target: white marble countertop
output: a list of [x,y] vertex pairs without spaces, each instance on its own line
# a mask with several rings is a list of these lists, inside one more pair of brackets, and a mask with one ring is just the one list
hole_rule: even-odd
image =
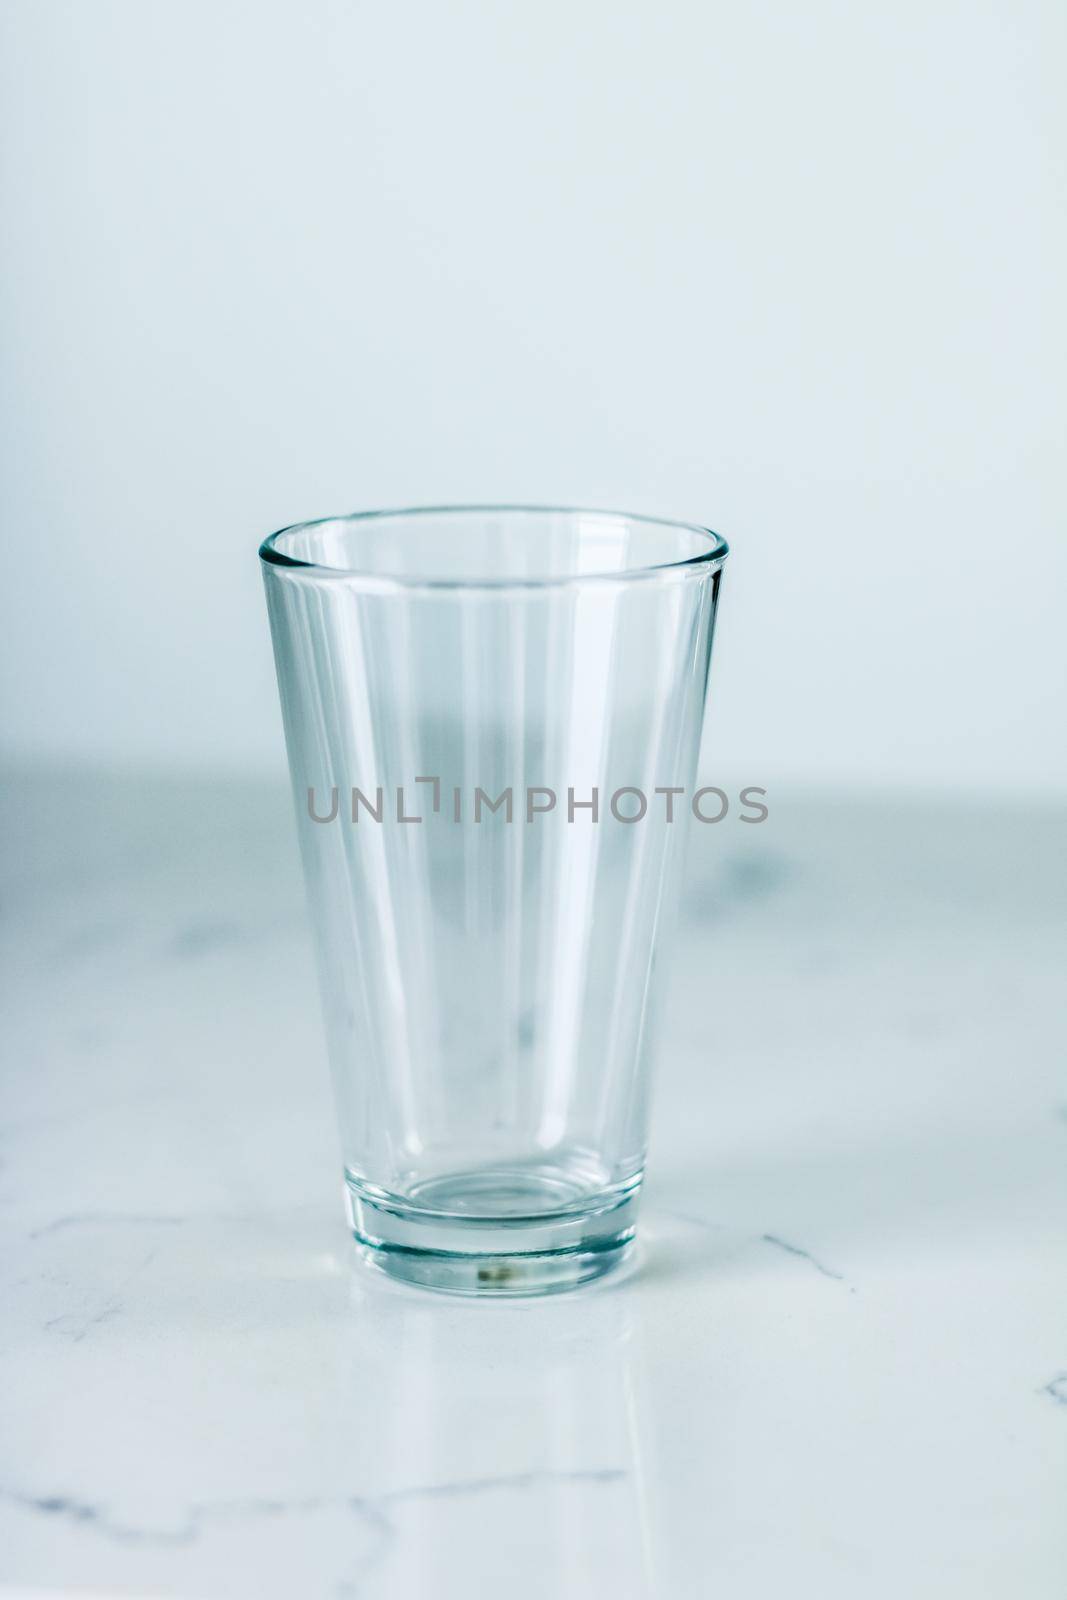
[[639,1258],[624,1278],[540,1302],[477,1303],[420,1293],[378,1278],[357,1261],[343,1227],[331,1107],[286,794],[265,788],[55,775],[12,780],[4,794],[6,1051],[0,1143],[3,1296],[0,1314],[0,1578],[8,1593],[81,1592],[202,1597],[469,1597],[669,1597],[1061,1600],[1067,1576],[1066,1072],[1062,1030],[1064,817],[1036,811],[778,799],[765,826],[699,832],[664,1044]]

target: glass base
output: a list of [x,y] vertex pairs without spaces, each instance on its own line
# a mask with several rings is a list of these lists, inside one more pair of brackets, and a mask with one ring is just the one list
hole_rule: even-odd
[[564,1176],[549,1171],[482,1170],[436,1177],[419,1185],[406,1198],[386,1193],[346,1172],[346,1199],[353,1233],[363,1259],[391,1276],[423,1287],[458,1294],[492,1296],[526,1296],[562,1291],[598,1278],[623,1262],[633,1241],[640,1180],[576,1198]]

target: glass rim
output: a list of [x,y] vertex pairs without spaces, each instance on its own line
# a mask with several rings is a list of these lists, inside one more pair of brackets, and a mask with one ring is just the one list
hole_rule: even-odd
[[[263,540],[257,552],[264,565],[281,573],[332,581],[357,580],[368,587],[392,590],[476,591],[517,589],[536,590],[663,579],[668,575],[703,576],[720,569],[730,550],[725,539],[703,524],[616,509],[594,507],[524,503],[463,503],[375,509],[305,520],[286,525]],[[608,517],[676,533],[695,534],[708,541],[707,549],[683,558],[641,564],[625,570],[526,577],[515,576],[446,578],[413,574],[373,572],[359,566],[341,566],[311,562],[284,554],[277,545],[285,536],[335,523],[362,524],[391,518],[404,519],[465,514],[510,516],[537,515]]]

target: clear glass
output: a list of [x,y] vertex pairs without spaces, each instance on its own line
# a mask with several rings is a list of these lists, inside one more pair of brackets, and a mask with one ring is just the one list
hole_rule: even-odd
[[466,1293],[522,1294],[571,1287],[616,1265],[632,1240],[646,1150],[650,1070],[662,966],[656,959],[690,812],[725,542],[708,530],[611,512],[515,507],[464,507],[358,515],[293,526],[260,547],[340,1125],[346,1193],[354,1236],[368,1259],[405,1280]]

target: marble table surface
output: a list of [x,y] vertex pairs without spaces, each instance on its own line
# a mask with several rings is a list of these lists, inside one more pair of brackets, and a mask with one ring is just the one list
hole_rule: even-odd
[[422,1293],[383,1280],[357,1261],[343,1224],[329,1092],[287,794],[269,785],[56,773],[11,774],[3,793],[5,1056],[0,1124],[0,1585],[5,1593],[228,1597],[461,1597],[667,1597],[1059,1600],[1067,1588],[1067,1070],[1062,1019],[1067,822],[1062,812],[964,802],[775,796],[767,824],[697,830],[674,966],[639,1253],[625,1276],[545,1301],[478,1303]]

